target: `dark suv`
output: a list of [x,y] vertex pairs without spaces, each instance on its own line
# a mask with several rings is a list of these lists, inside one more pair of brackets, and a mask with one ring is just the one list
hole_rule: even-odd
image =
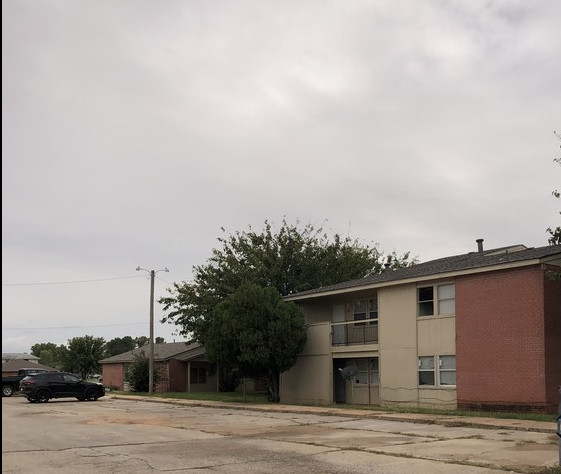
[[84,381],[72,374],[61,372],[48,372],[26,377],[20,381],[19,389],[19,393],[27,398],[31,402],[47,402],[53,398],[59,398],[74,397],[81,401],[87,400],[94,401],[105,395],[105,389],[102,384]]

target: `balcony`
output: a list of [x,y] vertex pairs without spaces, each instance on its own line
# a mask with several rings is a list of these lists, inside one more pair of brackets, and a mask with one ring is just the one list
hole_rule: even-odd
[[378,320],[367,320],[358,322],[354,321],[350,321],[338,323],[331,323],[331,346],[344,346],[366,344],[373,344],[378,343]]

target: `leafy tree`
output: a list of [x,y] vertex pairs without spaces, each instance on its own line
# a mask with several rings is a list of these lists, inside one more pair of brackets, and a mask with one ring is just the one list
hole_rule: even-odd
[[[550,245],[557,245],[561,244],[561,226],[558,226],[554,228],[548,227],[547,231],[550,235],[548,241]],[[553,190],[552,195],[556,198],[561,198],[561,192],[558,190]],[[561,165],[561,157],[559,157],[554,159],[554,163],[555,162]],[[561,141],[561,136],[556,132],[554,132],[557,138],[557,139]],[[561,144],[560,147],[561,149]]]
[[[141,351],[135,354],[133,363],[125,369],[124,380],[129,383],[132,391],[141,392],[149,392],[149,359],[143,351]],[[154,366],[153,375],[153,386],[157,385],[161,379],[161,372]]]
[[[149,338],[145,336],[136,337],[134,339],[130,336],[125,336],[121,338],[115,338],[107,342],[105,349],[106,357],[109,357],[127,352],[133,350],[138,347],[142,347],[149,344]],[[155,337],[155,344],[161,344],[165,343],[165,339],[162,337]]]
[[40,343],[34,344],[31,348],[31,354],[39,358],[39,363],[48,366],[61,370],[65,363],[67,352],[66,346],[62,345],[57,346],[56,344],[48,342],[49,343]]
[[[174,323],[180,327],[179,333],[206,346],[207,333],[210,329],[216,307],[229,295],[244,283],[254,283],[260,286],[276,288],[281,295],[285,295],[376,274],[384,270],[384,256],[375,246],[363,245],[357,241],[335,235],[331,238],[321,229],[309,224],[301,227],[298,222],[292,226],[283,219],[282,227],[275,232],[271,223],[266,220],[262,232],[255,232],[251,227],[245,232],[238,232],[218,238],[221,248],[213,250],[207,264],[194,267],[194,278],[192,282],[174,283],[173,289],[168,288],[169,296],[158,299],[168,313],[161,321]],[[398,268],[410,265],[409,253],[400,256],[394,252],[387,257],[391,258],[390,268]]]
[[104,357],[105,340],[102,338],[94,338],[93,336],[85,335],[87,336],[73,338],[68,341],[68,351],[64,366],[64,370],[78,374],[85,380],[89,375],[100,371],[100,366],[99,361]]
[[107,342],[105,348],[105,356],[110,357],[130,351],[136,348],[136,343],[134,339],[130,336],[126,336],[121,338],[115,338]]
[[139,336],[141,337],[136,337],[134,340],[137,347],[139,347],[139,348],[149,344],[149,337],[143,336]]
[[206,358],[222,367],[238,368],[242,374],[255,378],[266,378],[272,401],[279,402],[279,384],[280,374],[294,365],[305,344],[307,336],[303,313],[293,302],[285,302],[275,288],[266,288],[247,282],[239,287],[217,306],[216,315],[206,337]]

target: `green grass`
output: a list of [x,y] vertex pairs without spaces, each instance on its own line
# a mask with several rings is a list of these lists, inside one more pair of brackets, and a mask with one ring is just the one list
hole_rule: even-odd
[[348,408],[359,409],[381,411],[396,413],[412,413],[467,417],[479,417],[505,419],[514,419],[536,421],[555,422],[557,415],[538,413],[512,412],[474,411],[467,411],[448,409],[437,409],[418,407],[371,406],[357,406],[347,405]]
[[[152,397],[171,399],[198,400],[205,400],[238,403],[245,403],[256,404],[269,403],[267,400],[267,392],[255,392],[244,394],[240,392],[165,392],[163,393],[153,393]],[[149,396],[148,392],[115,392],[124,395]]]
[[[413,413],[433,415],[442,415],[466,417],[480,417],[506,419],[514,419],[536,421],[541,421],[554,423],[557,415],[534,413],[513,413],[482,411],[476,411],[444,410],[416,407],[401,407],[370,405],[331,405],[339,409],[357,409],[369,411],[379,411],[395,413]],[[152,397],[171,399],[198,400],[205,400],[225,402],[257,404],[266,404],[272,402],[268,402],[266,392],[255,392],[243,394],[242,392],[166,392],[164,393],[153,393]],[[147,392],[114,392],[123,395],[128,395],[149,396]]]

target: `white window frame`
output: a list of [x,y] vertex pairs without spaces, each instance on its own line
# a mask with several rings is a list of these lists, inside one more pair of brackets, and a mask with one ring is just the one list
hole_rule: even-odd
[[[452,354],[441,354],[443,355],[421,356],[418,357],[418,388],[456,388],[456,355]],[[432,372],[433,374],[434,384],[420,384],[420,373],[427,373]],[[442,382],[444,372],[446,374],[454,373],[454,384]],[[432,367],[422,368],[422,364],[421,359],[430,360],[432,357]],[[450,364],[443,364],[443,360],[446,361],[453,362]]]
[[[370,325],[374,325],[378,324],[378,304],[377,295],[374,297],[366,299],[358,300],[353,301],[353,319],[356,323],[356,325],[363,325],[366,321]],[[365,306],[364,311],[357,312],[357,305],[362,304]],[[356,315],[364,315],[364,317],[357,319]]]
[[[379,380],[380,376],[379,367],[379,357],[367,357],[363,358],[349,359],[346,365],[354,366],[358,369],[354,377],[354,381],[355,385],[366,386],[379,386]],[[378,362],[376,371],[372,369],[372,362],[375,358]],[[376,377],[372,374],[377,374]],[[372,379],[376,378],[376,381]]]
[[[455,282],[446,282],[443,283],[423,285],[417,286],[416,290],[417,304],[417,317],[451,316],[455,316]],[[432,291],[432,299],[420,300],[420,290],[426,289],[431,287]],[[432,303],[432,314],[420,314],[422,313],[421,309],[422,305],[427,305],[428,303]],[[452,312],[442,312],[440,308],[445,304],[451,302],[454,308]],[[443,287],[451,287],[453,296],[452,297],[444,295],[445,291]]]

